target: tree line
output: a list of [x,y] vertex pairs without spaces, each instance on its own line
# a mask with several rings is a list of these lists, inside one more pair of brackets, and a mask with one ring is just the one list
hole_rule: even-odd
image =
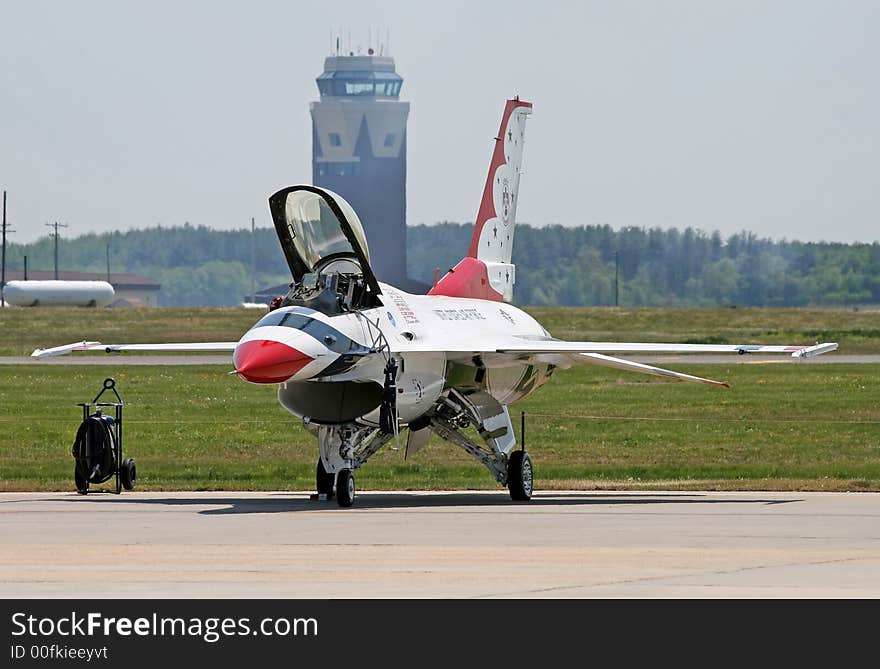
[[[618,304],[629,306],[802,306],[880,304],[880,243],[842,243],[774,241],[746,231],[726,237],[689,228],[685,230],[629,227],[616,230],[607,225],[534,227],[521,224],[517,227],[513,259],[516,266],[515,303],[522,305],[600,306]],[[161,283],[160,304],[174,306],[239,304],[251,290],[251,230],[220,231],[201,226],[184,225],[62,238],[59,245],[59,269],[104,273],[107,268],[106,253],[110,247],[110,271],[140,274]],[[407,228],[408,270],[411,277],[430,285],[437,267],[442,272],[456,264],[466,252],[474,225],[445,222],[434,225],[416,225]],[[290,282],[290,275],[273,229],[261,228],[254,235],[257,289]],[[47,236],[31,244],[10,244],[7,251],[7,267],[20,270],[25,254],[31,269],[52,269],[54,240]]]

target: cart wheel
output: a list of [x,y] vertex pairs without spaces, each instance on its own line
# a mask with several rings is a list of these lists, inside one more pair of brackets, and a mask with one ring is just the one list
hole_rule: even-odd
[[76,490],[78,494],[84,495],[88,494],[89,484],[88,480],[83,477],[80,472],[79,467],[75,466],[74,475]]
[[123,487],[127,490],[133,490],[135,486],[137,477],[135,461],[130,458],[123,462],[120,472]]

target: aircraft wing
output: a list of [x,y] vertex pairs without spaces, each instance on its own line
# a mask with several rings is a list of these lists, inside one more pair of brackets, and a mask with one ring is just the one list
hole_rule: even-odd
[[[476,356],[487,367],[504,366],[511,361],[526,361],[589,364],[710,385],[729,387],[727,383],[606,355],[606,353],[659,353],[682,354],[692,353],[715,354],[787,354],[796,358],[808,358],[836,350],[839,346],[835,343],[825,343],[812,345],[753,345],[749,344],[733,345],[663,343],[579,342],[571,342],[552,339],[528,339],[507,336],[504,341],[486,342],[476,346],[449,342],[443,350],[450,359],[471,363]],[[411,352],[437,350],[427,345],[415,342],[407,344],[391,345],[394,352]]]
[[108,353],[119,352],[144,351],[165,352],[233,352],[238,342],[197,342],[146,344],[105,344],[95,341],[84,341],[45,349],[35,349],[30,357],[38,358],[51,357],[65,355],[75,351],[85,351],[102,350]]
[[559,355],[592,353],[667,354],[788,354],[794,357],[812,357],[837,350],[838,343],[824,343],[812,345],[764,345],[742,344],[719,345],[714,344],[655,343],[619,342],[573,342],[548,338],[544,339],[510,336],[500,339],[490,339],[477,342],[460,340],[447,341],[441,346],[429,341],[394,341],[390,343],[391,351],[396,353],[421,352],[447,352],[454,358],[469,354],[474,355],[496,354],[514,356],[525,359],[531,356],[555,354]]
[[782,354],[787,353],[794,357],[811,357],[833,351],[839,347],[836,343],[826,343],[811,345],[725,345],[703,344],[649,343],[579,342],[551,340],[527,340],[512,346],[497,349],[497,353],[523,354],[558,353],[690,353]]

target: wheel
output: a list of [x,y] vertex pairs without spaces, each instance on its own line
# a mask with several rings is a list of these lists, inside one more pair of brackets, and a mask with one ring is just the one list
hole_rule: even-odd
[[531,461],[527,451],[519,450],[513,452],[509,458],[508,467],[508,486],[511,498],[516,501],[527,501],[531,499],[533,488],[533,473]]
[[319,457],[316,468],[316,489],[319,494],[326,494],[328,499],[333,497],[334,478],[335,478],[334,474],[327,473],[321,458]]
[[355,496],[355,483],[353,473],[350,469],[343,469],[337,474],[336,487],[336,495],[339,507],[352,507]]
[[84,495],[88,494],[89,484],[88,480],[83,477],[80,472],[79,467],[75,466],[74,474],[76,490],[78,494]]
[[120,470],[120,475],[122,484],[125,490],[133,490],[136,484],[137,476],[135,461],[130,458],[124,461]]

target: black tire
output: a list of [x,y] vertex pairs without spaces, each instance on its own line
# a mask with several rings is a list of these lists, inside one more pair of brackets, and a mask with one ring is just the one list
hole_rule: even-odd
[[76,490],[78,494],[84,495],[88,494],[89,484],[88,480],[81,475],[80,471],[78,466],[75,466],[75,470],[74,474]]
[[136,484],[137,478],[137,474],[135,462],[133,459],[129,458],[124,461],[120,470],[120,476],[123,487],[126,490],[133,490]]
[[326,494],[328,500],[333,497],[334,480],[335,478],[334,474],[327,473],[321,458],[319,457],[316,468],[316,489],[318,494]]
[[512,453],[509,459],[508,466],[508,486],[511,498],[515,501],[530,501],[533,490],[533,473],[531,461],[527,452],[522,450],[517,450]]
[[336,483],[336,496],[339,507],[347,508],[352,506],[355,498],[355,485],[353,473],[350,469],[343,469],[338,473]]

